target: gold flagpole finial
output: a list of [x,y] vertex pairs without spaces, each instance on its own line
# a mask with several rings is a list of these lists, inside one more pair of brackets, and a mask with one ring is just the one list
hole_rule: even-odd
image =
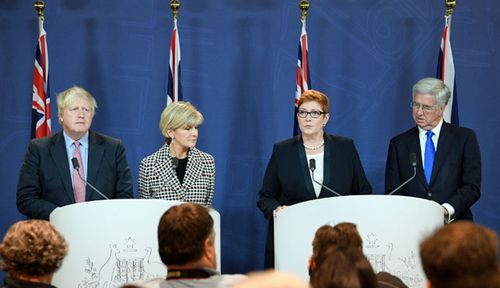
[[453,14],[453,11],[456,5],[456,0],[445,0],[446,10],[446,16],[449,16]]
[[42,17],[44,17],[43,12],[43,11],[45,7],[45,3],[43,1],[39,0],[38,0],[34,3],[34,7],[37,12],[38,17],[44,18]]
[[305,20],[307,16],[307,12],[309,8],[310,4],[309,5],[309,0],[300,0],[299,6],[302,12],[301,19],[301,20]]
[[180,8],[180,0],[170,0],[170,6],[172,10],[174,19],[176,20],[178,16],[178,12]]

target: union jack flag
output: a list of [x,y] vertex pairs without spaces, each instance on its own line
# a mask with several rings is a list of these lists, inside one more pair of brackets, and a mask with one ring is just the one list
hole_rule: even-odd
[[181,58],[180,43],[178,31],[177,26],[177,19],[174,19],[174,27],[172,33],[171,41],[170,45],[169,68],[168,82],[167,101],[167,105],[171,104],[170,103],[182,100],[182,92],[180,79],[181,75],[180,66]]
[[442,36],[441,45],[439,53],[436,77],[440,79],[447,85],[451,92],[451,96],[443,115],[444,119],[446,122],[458,125],[459,124],[458,107],[458,100],[457,96],[455,70],[451,46],[450,42],[451,26],[451,15],[447,15],[445,18],[445,25]]
[[294,126],[293,135],[299,135],[299,128],[297,120],[296,115],[298,111],[298,101],[303,92],[307,90],[311,89],[311,83],[309,71],[308,60],[308,44],[306,28],[306,21],[304,18],[302,21],[302,26],[301,35],[299,41],[297,75],[296,83],[295,104]]
[[50,104],[49,81],[49,60],[48,55],[46,33],[43,26],[44,17],[39,17],[39,34],[38,43],[35,54],[33,86],[32,105],[32,113],[31,138],[39,138],[47,136],[51,134],[51,121]]

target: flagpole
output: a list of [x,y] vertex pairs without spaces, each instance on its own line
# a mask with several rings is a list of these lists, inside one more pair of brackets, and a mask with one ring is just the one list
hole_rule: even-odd
[[456,5],[456,0],[445,0],[446,10],[446,16],[451,16]]
[[180,42],[177,24],[178,17],[180,6],[180,0],[170,0],[170,7],[172,11],[173,17],[174,27],[172,33],[170,44],[169,67],[168,73],[167,94],[167,105],[171,104],[170,103],[183,100],[182,93],[181,83],[180,79],[181,75],[180,66],[181,59]]
[[456,85],[456,80],[455,69],[451,44],[451,28],[452,16],[456,4],[456,0],[444,0],[446,9],[444,17],[445,19],[445,24],[442,36],[441,45],[438,60],[438,64],[436,78],[441,79],[450,90],[451,94],[450,98],[443,113],[443,117],[445,121],[459,126],[458,101]]
[[173,15],[174,21],[177,21],[178,16],[178,12],[180,8],[180,0],[170,0],[170,5]]
[[41,18],[42,21],[44,17],[43,11],[45,7],[45,3],[43,1],[39,0],[38,0],[34,3],[34,7],[37,12],[38,17]]
[[33,91],[31,105],[32,114],[31,133],[31,138],[39,138],[47,136],[51,134],[50,94],[49,87],[49,61],[48,57],[46,33],[44,29],[44,14],[43,12],[46,5],[43,1],[37,0],[34,4],[34,8],[37,12],[38,20],[38,37],[37,46],[35,52],[34,70],[33,79]]
[[299,4],[299,6],[302,12],[301,19],[303,21],[305,21],[307,16],[307,12],[309,8],[310,4],[309,5],[309,0],[301,0]]
[[299,0],[299,7],[301,10],[301,18],[302,26],[299,41],[298,58],[296,80],[295,102],[294,117],[294,123],[293,134],[294,136],[299,134],[299,127],[296,115],[298,111],[298,101],[300,97],[305,90],[311,89],[311,84],[309,75],[308,52],[308,45],[306,27],[306,19],[308,10],[310,6],[309,0]]

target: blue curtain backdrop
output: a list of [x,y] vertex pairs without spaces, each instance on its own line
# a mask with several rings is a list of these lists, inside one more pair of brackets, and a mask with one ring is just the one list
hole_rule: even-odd
[[[201,127],[198,148],[215,155],[217,172],[214,206],[222,215],[222,270],[228,273],[261,269],[266,223],[255,203],[273,143],[292,136],[293,112],[298,42],[301,27],[298,0],[181,0],[179,22],[182,56],[182,83],[185,100],[192,102],[204,114],[206,121]],[[307,23],[312,87],[326,93],[331,99],[331,119],[326,128],[328,132],[354,138],[367,175],[376,193],[383,192],[386,154],[390,138],[414,125],[409,106],[412,85],[421,78],[435,75],[441,31],[443,27],[444,1],[428,0],[368,0],[352,1],[312,0]],[[163,142],[158,127],[160,113],[165,104],[169,41],[173,23],[168,0],[92,0],[51,0],[47,2],[45,28],[48,34],[53,120],[53,131],[59,131],[55,94],[75,84],[86,88],[96,97],[99,107],[91,128],[124,140],[133,175],[135,191],[140,160],[158,149]],[[498,92],[500,88],[500,2],[495,0],[459,1],[453,17],[452,42],[455,61],[461,125],[475,129],[479,138],[483,163],[482,196],[473,209],[477,221],[500,232],[499,202],[500,120]],[[0,181],[2,185],[0,207],[0,235],[12,224],[24,217],[16,210],[15,197],[18,173],[30,136],[30,124],[34,52],[37,36],[37,21],[32,1],[0,0]]]

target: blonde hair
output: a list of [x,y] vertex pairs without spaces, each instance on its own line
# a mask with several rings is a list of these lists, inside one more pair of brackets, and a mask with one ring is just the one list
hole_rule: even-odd
[[76,99],[78,98],[87,100],[90,104],[91,116],[93,117],[97,108],[97,104],[95,98],[86,90],[78,86],[74,86],[62,92],[57,95],[58,115],[62,116],[63,111]]
[[202,124],[203,120],[204,120],[203,116],[193,105],[188,102],[179,101],[172,103],[165,108],[161,114],[160,119],[159,127],[162,134],[170,141],[170,137],[168,134],[168,130],[175,130],[179,128],[188,128],[197,127]]
[[11,275],[43,276],[52,274],[59,269],[65,256],[67,255],[68,249],[67,243],[61,234],[46,220],[32,220],[20,221],[12,225],[7,232],[0,246],[0,256],[2,260],[1,266],[4,271]]

